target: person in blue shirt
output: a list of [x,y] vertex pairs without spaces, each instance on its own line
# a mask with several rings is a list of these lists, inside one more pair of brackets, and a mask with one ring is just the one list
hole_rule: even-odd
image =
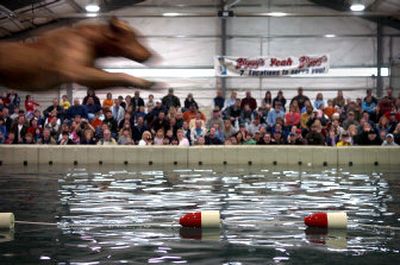
[[280,117],[283,119],[285,114],[283,110],[282,111],[282,106],[280,102],[276,102],[275,107],[275,108],[270,111],[269,112],[267,118],[267,124],[269,128],[274,127],[276,122],[276,120],[279,116]]

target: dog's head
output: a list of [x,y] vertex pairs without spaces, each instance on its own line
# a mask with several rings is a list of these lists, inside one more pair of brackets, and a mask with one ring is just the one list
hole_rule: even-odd
[[115,17],[112,17],[109,22],[107,36],[110,41],[107,45],[109,50],[110,55],[115,56],[121,56],[133,60],[140,62],[143,62],[149,59],[152,55],[149,49],[142,45],[137,39],[135,32],[129,25],[129,24]]

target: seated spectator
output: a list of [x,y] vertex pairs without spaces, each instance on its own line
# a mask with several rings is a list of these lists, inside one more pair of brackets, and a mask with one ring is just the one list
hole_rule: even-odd
[[168,121],[164,112],[159,112],[158,116],[153,122],[151,125],[151,131],[154,133],[160,129],[161,128],[166,132],[169,128],[169,121]]
[[355,118],[355,113],[353,111],[349,111],[347,115],[347,116],[346,120],[343,121],[342,126],[346,131],[350,125],[353,124],[357,126],[359,125],[358,121]]
[[[125,96],[125,104],[124,108],[127,113],[128,109],[128,108],[132,106],[132,97],[130,95],[126,95],[128,96]],[[150,95],[153,96],[153,100],[154,98],[154,96],[150,94],[149,97]]]
[[235,103],[226,108],[223,114],[224,118],[224,119],[228,119],[234,124],[236,121],[239,122],[241,115],[242,111],[241,106],[241,101],[240,99],[236,99]]
[[102,106],[95,104],[94,98],[89,96],[86,100],[86,103],[85,103],[88,114],[88,117],[89,121],[90,121],[95,118],[96,113],[100,111]]
[[298,107],[297,106],[297,110],[295,105],[291,105],[289,108],[289,112],[285,114],[285,126],[291,127],[300,125],[300,121],[301,117]]
[[26,133],[24,139],[23,144],[34,144],[37,142],[35,142],[32,134],[30,133]]
[[240,123],[243,123],[247,125],[250,124],[253,118],[254,113],[250,106],[251,105],[245,104],[244,107],[241,112],[240,119]]
[[49,128],[51,132],[51,134],[54,138],[56,136],[60,128],[61,124],[61,120],[58,118],[57,117],[57,111],[54,109],[49,115],[46,120],[44,126],[44,127]]
[[192,93],[189,93],[186,98],[184,102],[184,110],[182,111],[186,112],[189,108],[190,109],[191,106],[194,106],[195,109],[199,109],[199,107],[196,101],[194,100],[193,95]]
[[211,128],[213,124],[217,123],[219,124],[219,128],[223,128],[224,127],[224,123],[222,119],[220,114],[220,110],[217,108],[215,108],[212,113],[212,117],[208,120],[206,124],[206,128],[209,129]]
[[55,139],[51,136],[51,132],[50,129],[46,128],[43,129],[43,134],[41,139],[40,139],[38,143],[41,144],[51,145],[55,145],[56,143]]
[[282,129],[278,129],[276,127],[273,131],[272,137],[274,142],[277,144],[285,144],[285,141]]
[[103,124],[107,124],[108,127],[111,132],[113,137],[116,137],[118,129],[118,127],[117,122],[113,116],[112,111],[110,109],[106,109],[105,112],[105,119],[103,120]]
[[[238,132],[238,128],[234,127],[231,122],[230,120],[225,120],[224,123],[223,133],[224,135],[224,139],[227,139],[231,137]],[[236,122],[235,124],[237,124]]]
[[393,134],[389,134],[391,133],[387,134],[383,143],[382,142],[382,146],[399,146],[397,145],[399,144],[395,143]]
[[391,112],[393,109],[395,103],[395,99],[393,96],[393,89],[389,87],[386,91],[387,93],[387,95],[380,100],[378,104],[377,110],[379,114],[379,116],[381,116],[388,112]]
[[79,116],[85,119],[88,119],[88,112],[86,106],[80,104],[80,100],[77,98],[75,98],[74,101],[74,105],[70,107],[67,111],[66,116],[67,119],[71,120],[77,115],[81,115]]
[[313,105],[314,109],[321,109],[321,106],[323,110],[325,107],[325,102],[323,98],[323,94],[321,93],[317,93],[316,98],[314,101]]
[[201,118],[204,122],[206,119],[206,118],[204,114],[198,111],[195,104],[191,104],[193,105],[189,105],[187,109],[183,114],[183,118],[186,122],[190,123],[190,121],[196,117],[199,112],[200,115],[200,120]]
[[101,107],[100,99],[96,96],[95,91],[95,90],[90,88],[87,90],[87,94],[84,98],[82,102],[83,105],[87,105],[88,99],[91,97],[93,101],[93,104],[98,106],[100,109]]
[[201,119],[197,119],[195,123],[195,127],[191,129],[191,138],[194,144],[196,144],[199,138],[202,137],[204,138],[207,132],[205,127],[204,126]]
[[202,118],[202,113],[198,112],[197,111],[195,118],[191,119],[189,123],[189,128],[191,129],[195,127],[195,123],[198,121],[200,121],[202,125],[200,126],[202,127],[206,127],[205,119],[204,121]]
[[185,136],[188,140],[190,145],[192,145],[191,133],[191,129],[189,127],[188,123],[184,121],[182,124],[181,130],[182,129],[183,131]]
[[138,117],[138,118],[135,125],[133,126],[132,131],[132,137],[135,143],[135,144],[139,143],[139,142],[142,138],[144,132],[148,130],[148,127],[145,125],[143,117]]
[[189,145],[189,140],[187,139],[183,130],[182,129],[178,129],[177,134],[177,139],[179,143],[177,144],[180,146],[187,146],[187,148],[190,144]]
[[89,129],[85,129],[83,135],[83,136],[80,141],[80,144],[85,145],[96,145],[97,141],[95,137],[94,138],[94,134],[93,130]]
[[36,108],[40,106],[40,104],[35,101],[32,97],[31,95],[26,95],[25,105],[26,115],[30,118]]
[[142,138],[138,143],[139,146],[145,146],[152,145],[152,136],[150,132],[148,131],[144,131],[142,137]]
[[118,124],[118,129],[121,130],[127,122],[132,126],[130,127],[133,127],[134,121],[135,120],[132,120],[131,114],[129,112],[125,112],[124,117]]
[[224,143],[217,137],[216,133],[216,129],[213,127],[211,127],[208,133],[205,137],[205,144],[208,145],[221,145]]
[[69,133],[67,132],[62,132],[61,136],[62,136],[60,140],[57,144],[60,145],[71,145],[75,143],[69,138]]
[[114,103],[113,100],[112,95],[109,91],[106,95],[106,99],[103,100],[103,104],[102,105],[103,109],[111,109]]
[[14,132],[9,132],[7,138],[4,142],[4,144],[11,145],[9,144],[14,144],[15,139],[15,135]]
[[112,133],[109,129],[105,129],[103,132],[103,138],[102,138],[98,141],[97,145],[117,145],[117,144],[116,140],[112,137]]
[[142,106],[145,107],[145,103],[143,98],[141,96],[140,98],[140,93],[139,91],[135,91],[134,93],[134,97],[131,99],[131,103],[133,107],[133,111],[135,112],[139,110],[140,109],[138,108]]
[[268,127],[270,128],[274,127],[276,123],[276,119],[279,117],[284,118],[285,116],[285,114],[282,108],[281,102],[276,102],[275,104],[275,108],[268,113],[267,122]]
[[102,112],[102,110],[99,111],[95,113],[95,117],[90,121],[90,124],[93,128],[97,129],[97,128],[102,126],[103,122],[104,116]]
[[168,129],[166,132],[164,140],[164,144],[167,145],[177,145],[178,143],[178,142],[174,134],[172,129]]
[[351,146],[352,144],[352,139],[350,135],[347,131],[344,131],[340,136],[340,138],[336,145],[336,146],[340,147],[341,146]]
[[[283,93],[282,90],[279,90],[276,97],[273,99],[272,104],[272,108],[275,108],[276,107],[276,103],[279,102],[281,103],[281,107],[285,113],[286,109],[285,107],[286,105],[286,100],[284,96],[283,97]],[[295,98],[293,101],[292,99],[291,105],[292,105],[294,100],[297,101]]]
[[162,98],[162,105],[163,105],[168,109],[172,106],[176,108],[180,108],[181,106],[181,105],[180,101],[178,97],[174,95],[174,91],[173,88],[169,88],[168,90],[168,94]]
[[333,100],[329,99],[327,102],[327,106],[323,109],[324,114],[330,119],[335,112],[335,108],[333,104]]
[[322,126],[320,121],[318,120],[314,120],[316,121],[312,124],[310,132],[306,135],[305,139],[306,139],[308,145],[325,145],[325,138],[321,132],[322,130]]
[[264,126],[260,123],[260,119],[259,117],[255,117],[251,123],[251,124],[247,126],[247,130],[251,135],[255,135],[255,133],[260,131],[261,127],[263,127]]
[[262,138],[257,144],[258,145],[271,145],[276,144],[272,138],[270,133],[265,133]]
[[372,96],[369,96],[365,97],[362,103],[362,111],[365,112],[366,112],[371,116],[373,120],[376,120],[376,111],[377,103],[375,102],[374,101]]
[[128,128],[126,127],[123,128],[121,134],[119,135],[118,142],[119,145],[130,145],[134,144],[133,140],[132,139],[130,125],[128,122]]
[[225,98],[222,90],[217,90],[216,95],[217,96],[213,98],[213,107],[214,109],[218,107],[218,108],[221,112],[224,108],[225,102]]
[[243,145],[256,145],[257,141],[253,138],[253,134],[249,133],[246,137],[246,139],[244,139]]
[[244,108],[245,105],[249,105],[250,108],[253,112],[257,107],[257,103],[255,99],[251,95],[251,91],[246,91],[246,96],[241,101],[241,109],[245,109]]
[[64,111],[64,112],[68,110],[71,105],[71,104],[67,95],[63,95],[61,99],[60,105]]
[[305,106],[305,102],[311,100],[308,97],[303,94],[304,91],[302,87],[299,87],[297,91],[298,93],[294,98],[293,96],[291,103],[295,100],[297,101],[300,109],[301,109]]
[[301,129],[297,129],[297,127],[295,126],[293,126],[288,136],[287,135],[286,143],[292,145],[303,145],[306,143],[302,136],[301,131]]
[[58,118],[63,119],[64,117],[64,108],[59,105],[59,100],[56,98],[54,98],[52,102],[52,105],[46,108],[43,112],[44,117],[47,118],[51,111],[53,111],[55,109],[57,112]]
[[24,140],[25,135],[27,132],[28,128],[26,124],[26,119],[24,115],[20,115],[12,127],[10,131],[11,132],[13,133],[15,137],[14,137],[13,141],[14,140],[13,144],[22,144]]
[[158,129],[154,137],[154,145],[163,145],[164,143],[164,131],[161,127],[160,129]]

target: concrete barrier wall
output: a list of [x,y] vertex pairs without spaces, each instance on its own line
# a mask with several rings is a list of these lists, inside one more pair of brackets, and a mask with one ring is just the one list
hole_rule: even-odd
[[144,147],[134,146],[65,146],[27,145],[1,145],[0,150],[0,165],[30,165],[45,164],[54,165],[61,164],[65,165],[106,164],[133,164],[156,165],[177,165],[181,166],[200,165],[300,165],[327,166],[362,165],[387,165],[400,166],[400,147],[344,147],[340,148],[330,147],[300,146],[201,146],[191,147],[159,146]]

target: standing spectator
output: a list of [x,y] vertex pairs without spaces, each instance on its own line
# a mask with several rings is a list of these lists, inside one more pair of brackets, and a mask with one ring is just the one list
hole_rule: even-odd
[[225,108],[228,108],[236,103],[237,99],[237,93],[236,91],[232,91],[231,94],[231,95],[229,99],[226,99],[225,106]]
[[301,109],[304,107],[305,101],[310,100],[307,96],[303,95],[304,90],[303,89],[302,87],[299,87],[297,91],[298,94],[292,99],[291,103],[294,101],[292,100],[297,100],[300,110]]
[[257,103],[255,99],[251,96],[251,92],[250,91],[246,91],[245,99],[244,97],[241,101],[241,107],[243,110],[245,105],[249,105],[252,111],[254,111],[257,107]]
[[99,105],[97,106],[101,107],[100,99],[96,96],[95,91],[93,89],[89,88],[87,91],[87,95],[84,98],[82,102],[83,105],[87,105],[88,98],[91,97],[92,97],[93,100],[95,105]]
[[337,96],[333,99],[333,105],[342,108],[345,106],[345,102],[346,103],[343,95],[343,91],[342,90],[338,90],[337,92]]
[[214,97],[213,102],[213,106],[214,108],[218,107],[220,111],[221,110],[222,111],[224,107],[225,102],[225,98],[222,90],[217,90],[216,97]]
[[162,104],[169,110],[171,106],[175,107],[176,108],[180,108],[181,106],[181,105],[180,101],[178,97],[174,95],[174,91],[173,88],[169,88],[168,90],[168,94],[162,98]]
[[[272,108],[275,108],[277,102],[280,102],[282,107],[283,111],[286,111],[285,105],[286,107],[286,102],[287,102],[284,96],[283,97],[283,93],[282,90],[279,90],[276,97],[273,100],[272,104]],[[291,103],[292,105],[293,103],[293,99]]]
[[138,111],[141,106],[145,106],[144,98],[140,97],[140,93],[139,91],[135,91],[134,93],[134,97],[131,99],[131,103],[133,107],[132,106],[133,112],[134,112]]
[[146,107],[147,113],[151,112],[152,110],[155,106],[154,96],[153,94],[149,94],[148,97],[148,99],[146,103]]
[[[125,111],[123,107],[119,104],[121,103],[120,100],[116,99],[114,100],[114,104],[112,108],[112,116],[116,121],[118,125],[120,121],[124,119]],[[143,107],[144,109],[144,106]]]
[[193,97],[193,94],[191,93],[189,93],[186,98],[184,102],[184,106],[185,110],[182,111],[186,112],[189,108],[190,109],[191,106],[195,106],[195,109],[199,109],[199,107],[197,103]]
[[263,99],[262,100],[262,104],[268,105],[266,104],[272,105],[272,95],[270,91],[268,89],[265,93],[265,95]]

